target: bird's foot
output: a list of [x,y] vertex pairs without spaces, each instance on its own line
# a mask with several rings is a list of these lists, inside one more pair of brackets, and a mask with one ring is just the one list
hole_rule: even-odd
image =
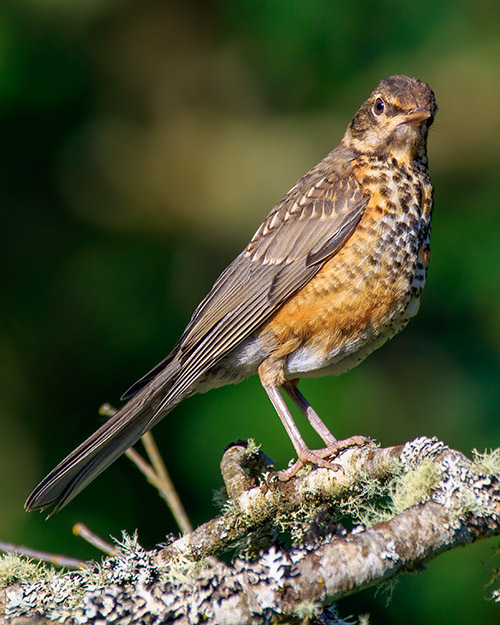
[[370,444],[373,442],[370,438],[358,435],[355,435],[342,440],[336,440],[325,447],[317,450],[307,450],[319,458],[329,458],[337,456],[341,452],[353,446],[361,446]]
[[291,466],[284,470],[273,472],[272,477],[276,477],[281,481],[287,481],[296,475],[299,470],[307,464],[311,464],[337,471],[341,469],[340,465],[325,459],[335,457],[341,452],[350,447],[367,445],[372,443],[371,439],[363,436],[352,436],[342,440],[337,440],[326,447],[315,450],[311,450],[307,448],[300,450],[299,459]]

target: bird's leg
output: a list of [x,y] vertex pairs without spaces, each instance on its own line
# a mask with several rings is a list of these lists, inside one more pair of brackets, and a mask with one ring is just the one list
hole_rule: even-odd
[[[296,382],[285,381],[283,373],[283,361],[268,359],[262,362],[258,370],[260,380],[283,424],[298,456],[297,462],[286,470],[278,472],[280,480],[286,480],[292,477],[307,463],[315,464],[335,471],[339,469],[339,465],[326,460],[352,445],[362,445],[370,440],[364,437],[354,436],[339,442],[329,431],[319,417],[296,387]],[[306,416],[311,424],[325,442],[326,447],[322,449],[312,450],[307,447],[280,392],[280,388],[283,388]]]
[[312,426],[327,446],[333,445],[338,441],[329,430],[301,392],[296,385],[298,381],[294,380],[285,382],[282,386],[283,389],[289,396],[295,404],[308,420]]
[[[286,430],[298,456],[298,460],[293,466],[286,470],[277,472],[281,480],[287,480],[297,473],[305,464],[311,463],[337,471],[339,466],[328,461],[308,448],[302,437],[285,402],[279,391],[279,387],[261,382],[282,422]],[[319,452],[329,451],[329,447],[324,450],[319,450]],[[330,454],[325,452],[325,456]]]
[[[369,444],[372,442],[369,438],[362,436],[352,436],[342,440],[337,440],[331,433],[304,396],[297,387],[297,380],[283,382],[282,387],[301,411],[305,415],[312,426],[326,444],[326,448],[314,450],[306,449],[317,458],[333,457],[351,446]],[[300,460],[287,470],[279,473],[280,479],[285,480],[293,476],[304,464]],[[312,460],[315,464],[324,465],[316,460]],[[339,465],[329,462],[338,470]]]

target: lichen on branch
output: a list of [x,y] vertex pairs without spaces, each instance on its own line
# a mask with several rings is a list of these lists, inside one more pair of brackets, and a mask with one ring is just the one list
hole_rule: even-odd
[[[268,459],[254,446],[236,445],[227,450],[221,464],[228,497],[221,515],[156,551],[146,551],[134,540],[122,544],[117,555],[89,568],[6,588],[6,612],[10,617],[36,613],[62,622],[84,624],[104,619],[108,623],[172,622],[181,625],[192,623],[260,623],[275,622],[342,623],[340,616],[329,608],[339,598],[395,577],[399,572],[420,569],[422,564],[440,553],[466,543],[500,533],[500,453],[475,454],[472,461],[437,440],[421,437],[402,446],[385,448],[371,446],[347,448],[335,461],[342,468],[335,472],[325,468],[308,468],[287,482],[270,479]],[[235,548],[239,554],[231,564],[209,564],[208,557]]]

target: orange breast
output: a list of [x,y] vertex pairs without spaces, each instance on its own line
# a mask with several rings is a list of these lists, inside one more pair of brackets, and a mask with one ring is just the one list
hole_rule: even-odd
[[275,313],[267,323],[262,336],[272,344],[274,358],[284,357],[305,344],[314,348],[321,359],[328,359],[329,355],[341,352],[349,355],[355,350],[365,350],[368,356],[371,342],[382,343],[384,336],[388,339],[408,323],[410,302],[418,301],[423,282],[418,276],[421,270],[425,279],[424,255],[427,262],[428,235],[430,216],[426,212],[421,190],[412,188],[410,182],[405,180],[402,186],[391,180],[382,182],[371,168],[369,177],[364,163],[361,174],[368,180],[367,184],[371,190],[371,198],[359,224],[341,249],[325,263],[316,275]]

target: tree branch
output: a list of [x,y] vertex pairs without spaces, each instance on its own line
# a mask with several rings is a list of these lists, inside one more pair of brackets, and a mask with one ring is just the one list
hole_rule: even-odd
[[[387,448],[350,448],[334,461],[343,468],[336,472],[318,467],[284,483],[256,476],[270,464],[255,448],[232,447],[224,454],[222,469],[230,499],[226,505],[224,514],[157,551],[146,552],[130,538],[121,545],[119,554],[90,569],[7,589],[7,614],[14,617],[34,613],[61,619],[62,609],[81,624],[103,619],[108,623],[169,622],[182,625],[201,622],[222,624],[282,622],[342,623],[338,616],[326,609],[336,600],[406,571],[419,569],[424,562],[449,549],[500,533],[500,454],[496,452],[470,460],[434,439],[420,438],[403,446]],[[235,546],[249,559],[236,558],[231,566],[221,563],[209,569],[203,558]],[[276,544],[280,531],[291,535],[293,547],[288,551]],[[357,524],[349,532],[339,523],[348,516]]]

